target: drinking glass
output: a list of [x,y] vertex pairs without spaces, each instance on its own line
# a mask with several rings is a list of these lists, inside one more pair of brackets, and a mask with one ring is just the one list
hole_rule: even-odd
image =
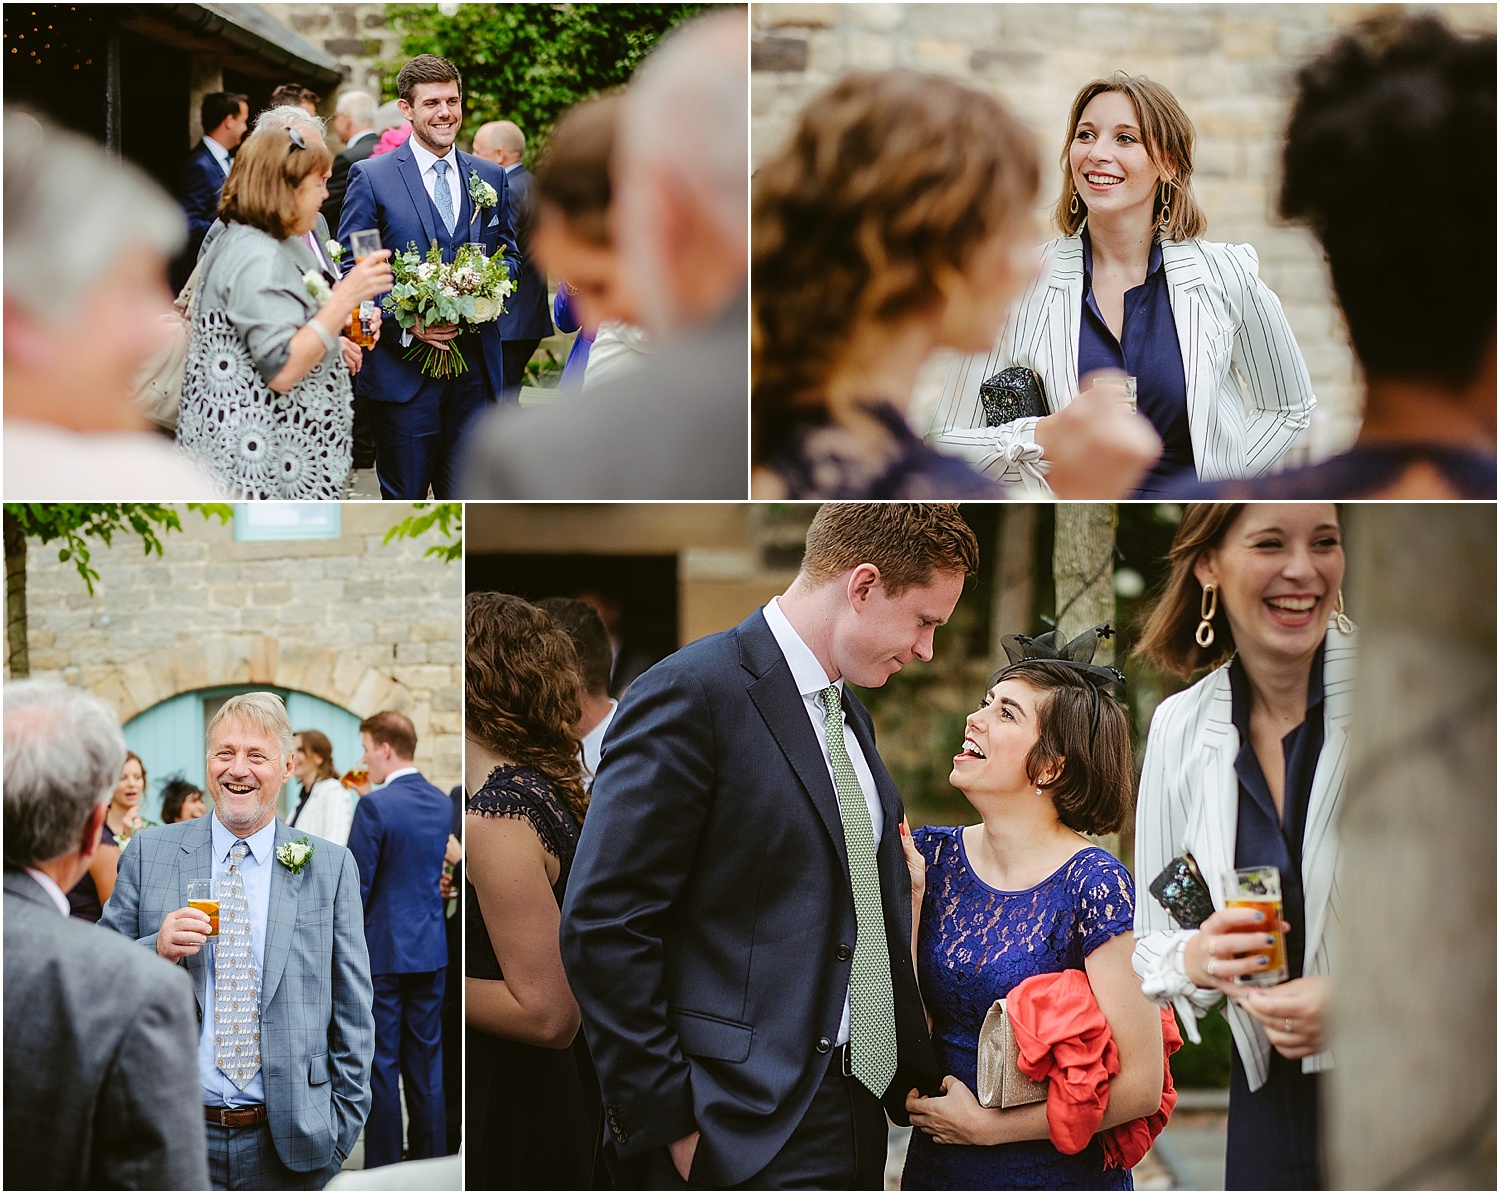
[[1134,414],[1138,409],[1138,379],[1134,376],[1125,376],[1124,383],[1129,400],[1131,409]]
[[353,258],[357,262],[381,250],[382,246],[378,229],[354,230],[350,235],[350,241]]
[[210,925],[209,940],[216,940],[219,935],[219,900],[212,880],[192,880],[187,883],[188,906],[203,912],[209,917]]
[[1259,956],[1263,951],[1269,961],[1265,970],[1242,976],[1236,980],[1239,984],[1260,987],[1277,985],[1289,978],[1284,935],[1282,929],[1283,909],[1279,871],[1276,867],[1239,868],[1224,875],[1225,907],[1230,908],[1249,908],[1261,912],[1265,918],[1262,926],[1249,928],[1243,931],[1264,931],[1273,938],[1273,945],[1238,957]]
[[[371,349],[374,345],[374,326],[380,315],[373,300],[364,300],[356,312],[351,315],[348,333],[351,339],[363,349]],[[357,262],[380,251],[382,247],[379,229],[366,229],[351,232],[350,241],[353,258]]]

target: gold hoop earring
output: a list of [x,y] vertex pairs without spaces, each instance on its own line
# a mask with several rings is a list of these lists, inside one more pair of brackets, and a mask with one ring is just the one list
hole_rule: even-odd
[[1070,214],[1075,215],[1078,213],[1078,195],[1075,190],[1070,200],[1069,210]]
[[1165,232],[1170,222],[1170,184],[1165,182],[1162,185],[1161,196],[1162,206],[1157,226]]
[[1201,620],[1195,634],[1195,640],[1201,648],[1208,648],[1214,643],[1215,635],[1212,621],[1217,611],[1217,593],[1214,584],[1204,585],[1200,605]]
[[1343,595],[1341,587],[1337,593],[1335,609],[1335,623],[1340,633],[1346,636],[1351,636],[1354,632],[1355,626],[1345,612]]

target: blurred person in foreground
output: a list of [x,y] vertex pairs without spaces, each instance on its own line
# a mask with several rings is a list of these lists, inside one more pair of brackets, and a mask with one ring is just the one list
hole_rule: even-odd
[[568,635],[578,653],[581,679],[580,699],[581,715],[574,728],[580,740],[580,755],[584,766],[585,786],[591,788],[600,762],[603,739],[619,704],[608,693],[613,656],[608,633],[600,616],[590,604],[577,598],[549,597],[537,603]]
[[517,394],[524,381],[525,369],[543,338],[553,335],[553,326],[548,315],[546,276],[537,268],[531,252],[536,213],[535,180],[524,164],[525,138],[520,128],[511,121],[492,121],[480,127],[473,137],[474,155],[496,163],[505,171],[511,195],[512,221],[522,264],[515,289],[498,321],[501,338],[507,391]]
[[[1345,796],[1357,636],[1343,606],[1344,551],[1338,509],[1330,503],[1188,505],[1170,551],[1171,573],[1148,611],[1136,654],[1183,680],[1211,671],[1158,706],[1150,726],[1140,780],[1136,824],[1135,876],[1147,888],[1175,858],[1191,855],[1216,909],[1196,929],[1182,928],[1154,898],[1136,903],[1134,965],[1147,998],[1175,1009],[1188,1039],[1199,1042],[1197,1023],[1223,999],[1232,1037],[1225,1181],[1228,1189],[1320,1189],[1325,1181],[1320,1138],[1321,1075],[1336,1064],[1328,1036],[1339,900],[1339,812]],[[1224,879],[1235,869],[1267,866],[1279,869],[1284,922],[1273,926],[1251,908],[1225,907]],[[1268,987],[1239,982],[1267,969],[1277,928],[1283,930],[1288,979]]]
[[194,1062],[198,1035],[190,976],[119,936],[68,918],[67,891],[87,869],[98,845],[106,812],[126,751],[116,717],[93,695],[52,682],[27,680],[6,684],[4,692],[4,1186],[8,1189],[203,1189],[209,1184]]
[[644,327],[660,347],[648,365],[571,401],[542,410],[491,415],[475,432],[464,493],[473,498],[744,498],[747,493],[747,346],[746,166],[748,130],[747,29],[743,13],[723,12],[697,18],[670,34],[644,63],[626,92],[613,168],[614,198],[611,222]]
[[[293,733],[279,696],[253,691],[227,700],[207,727],[206,767],[214,815],[136,834],[121,856],[120,873],[101,923],[183,968],[194,982],[201,1022],[195,1070],[202,1104],[200,1132],[207,1132],[210,1182],[214,1189],[321,1189],[342,1166],[361,1133],[370,1104],[370,1069],[374,1033],[370,972],[360,911],[359,876],[350,851],[327,841],[296,834],[275,818],[280,790],[292,773]],[[210,917],[184,902],[189,880],[212,880],[220,906],[218,938],[209,942]]]
[[202,260],[177,433],[178,442],[203,463],[230,495],[244,499],[341,499],[352,463],[351,365],[360,366],[365,358],[340,341],[351,315],[361,302],[389,290],[392,280],[387,250],[364,259],[342,277],[309,235],[318,227],[332,160],[315,117],[281,115],[289,109],[275,109],[265,115],[243,145],[225,187],[220,210],[225,230],[213,239]]
[[141,759],[132,751],[128,751],[110,800],[98,847],[88,869],[67,894],[72,916],[96,923],[103,915],[103,906],[113,891],[121,849],[141,826],[139,803],[146,786],[146,773]]
[[164,782],[161,794],[161,824],[167,825],[199,818],[208,814],[202,790],[196,785],[178,775]]
[[[908,425],[906,414],[920,369],[934,350],[982,351],[993,344],[1011,301],[1033,277],[1030,210],[1040,182],[1034,137],[993,96],[945,78],[909,71],[848,74],[808,104],[788,145],[757,172],[754,202],[754,491],[756,498],[999,498],[1005,490],[973,466],[928,446]],[[1112,497],[1128,494],[1161,447],[1147,425],[1129,411],[1123,387],[1103,383],[1078,410],[1061,414],[1070,455],[1054,454],[1049,480],[1067,496]],[[994,451],[985,467],[1041,457],[1034,444]]]
[[184,242],[184,221],[176,205],[137,168],[111,160],[94,143],[23,113],[6,115],[4,126],[4,495],[7,500],[189,500],[215,497],[211,480],[160,436],[149,432],[132,399],[138,372],[163,343],[159,318],[171,310],[166,263]]
[[600,1098],[559,948],[560,915],[588,802],[578,761],[579,673],[577,655],[567,635],[550,616],[519,597],[489,592],[469,595],[466,606],[466,781],[471,790],[465,821],[467,879],[466,920],[467,1185],[472,1189],[588,1189],[602,1124]]
[[[1487,211],[1475,218],[1474,181],[1496,176],[1496,36],[1459,36],[1433,14],[1378,16],[1349,32],[1300,71],[1287,134],[1280,208],[1283,217],[1307,224],[1322,244],[1355,354],[1364,374],[1365,406],[1360,434],[1348,452],[1284,474],[1196,489],[1181,496],[1331,499],[1494,499],[1496,495],[1496,370],[1495,223]],[[1393,163],[1418,186],[1372,186],[1369,180],[1388,175]]]

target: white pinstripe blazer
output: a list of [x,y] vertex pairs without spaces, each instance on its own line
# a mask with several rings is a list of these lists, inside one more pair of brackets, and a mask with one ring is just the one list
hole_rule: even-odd
[[[1224,905],[1220,877],[1234,867],[1239,791],[1234,765],[1241,743],[1233,722],[1230,681],[1226,664],[1157,707],[1148,736],[1136,812],[1135,877],[1143,891],[1173,857],[1190,851],[1210,888],[1216,910]],[[1302,870],[1306,917],[1304,975],[1331,974],[1330,939],[1339,919],[1337,822],[1346,780],[1357,637],[1340,634],[1330,619],[1324,654],[1325,741],[1315,769],[1304,836]],[[1134,965],[1147,998],[1174,1007],[1190,1040],[1199,1041],[1196,1023],[1220,999],[1220,991],[1195,987],[1185,972],[1181,954],[1195,930],[1181,930],[1149,894],[1136,902]],[[1271,1046],[1262,1028],[1231,1002],[1225,1009],[1252,1091],[1265,1083]],[[1334,1065],[1331,1050],[1303,1059],[1303,1072],[1325,1071]]]
[[[1305,363],[1275,294],[1258,277],[1258,258],[1253,247],[1196,240],[1160,244],[1184,368],[1190,433],[1199,479],[1216,480],[1259,475],[1272,469],[1307,425],[1316,402]],[[1034,440],[1035,419],[1023,419],[995,428],[986,427],[978,387],[1002,368],[1023,365],[1040,374],[1049,413],[1056,413],[1078,394],[1078,358],[1084,271],[1082,239],[1075,234],[1043,245],[1040,271],[1012,311],[993,350],[960,357],[950,369],[927,436],[933,447],[964,459],[1004,483],[1033,482],[1040,477]]]

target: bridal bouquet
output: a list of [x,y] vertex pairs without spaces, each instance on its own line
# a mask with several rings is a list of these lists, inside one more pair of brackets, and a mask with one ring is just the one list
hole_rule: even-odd
[[[395,283],[382,304],[404,329],[439,324],[457,324],[470,330],[498,318],[514,288],[503,256],[487,257],[478,243],[461,244],[452,262],[443,262],[441,248],[434,242],[424,259],[413,242],[405,252],[394,254],[390,262]],[[421,369],[426,376],[449,378],[467,372],[468,366],[455,342],[450,342],[445,350],[416,340],[405,353],[407,359],[421,358]]]

